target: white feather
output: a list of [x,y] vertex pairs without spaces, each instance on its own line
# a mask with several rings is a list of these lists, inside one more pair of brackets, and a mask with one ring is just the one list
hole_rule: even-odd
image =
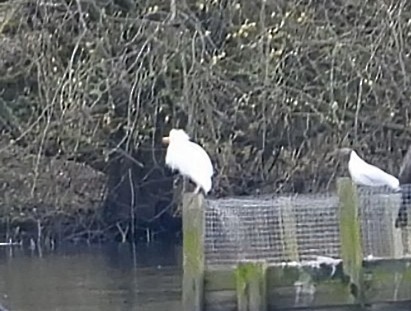
[[167,150],[165,163],[173,170],[178,170],[180,174],[189,178],[198,186],[202,188],[206,194],[211,190],[212,186],[213,167],[209,156],[203,148],[194,142],[191,142],[189,137],[182,129],[171,129],[169,137],[169,145]]
[[369,164],[359,157],[353,149],[350,154],[350,159],[348,165],[349,172],[352,179],[356,184],[360,185],[376,187],[381,186],[387,186],[395,190],[400,190],[399,180],[395,177],[385,172],[379,168],[370,164]]

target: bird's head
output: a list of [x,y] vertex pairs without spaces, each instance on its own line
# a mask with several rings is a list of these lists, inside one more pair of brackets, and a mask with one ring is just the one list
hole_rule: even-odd
[[332,152],[331,153],[330,155],[336,157],[340,157],[344,159],[349,158],[350,155],[353,150],[351,148],[345,147],[343,148],[338,148]]
[[347,147],[343,147],[345,148],[341,148],[337,149],[337,154],[344,155],[342,156],[349,155],[350,155],[352,151],[352,149]]
[[183,141],[189,141],[190,139],[190,138],[186,132],[184,130],[180,129],[171,129],[168,137],[164,137],[162,138],[162,142],[165,144],[170,144],[170,142]]

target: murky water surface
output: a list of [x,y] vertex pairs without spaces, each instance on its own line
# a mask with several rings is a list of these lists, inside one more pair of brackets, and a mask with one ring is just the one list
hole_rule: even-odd
[[74,248],[61,250],[53,253],[45,254],[41,257],[35,252],[25,251],[17,249],[0,248],[0,303],[11,311],[90,311],[94,310],[109,311],[121,310],[162,311],[180,311],[181,254],[181,247],[160,245],[138,246],[134,252],[129,245],[119,245],[110,247]]
[[[52,253],[45,253],[39,256],[38,252],[33,252],[16,248],[0,248],[0,304],[5,306],[10,311],[128,311],[136,310],[141,311],[181,311],[180,300],[181,268],[181,246],[158,244],[153,244],[149,246],[141,245],[134,249],[128,245],[121,245],[98,247],[76,247],[61,249]],[[391,306],[371,308],[375,311],[400,311],[411,310],[411,306]],[[360,310],[344,308],[345,311]]]

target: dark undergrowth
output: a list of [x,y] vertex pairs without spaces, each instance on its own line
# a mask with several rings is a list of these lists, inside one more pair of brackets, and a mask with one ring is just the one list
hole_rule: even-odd
[[28,240],[92,241],[121,240],[125,237],[141,238],[179,231],[179,209],[182,186],[164,166],[164,149],[160,140],[173,127],[182,127],[209,152],[216,169],[212,196],[221,196],[291,192],[304,193],[335,188],[335,176],[342,174],[342,168],[330,154],[337,146],[351,146],[368,160],[396,176],[403,156],[411,141],[411,80],[411,2],[406,0],[342,1],[338,0],[322,1],[298,0],[286,1],[210,0],[190,1],[117,1],[17,1],[6,0],[0,2],[0,219],[5,239]]

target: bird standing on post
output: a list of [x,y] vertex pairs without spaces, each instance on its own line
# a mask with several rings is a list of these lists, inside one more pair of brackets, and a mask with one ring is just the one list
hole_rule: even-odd
[[342,148],[338,149],[338,153],[349,157],[348,168],[351,178],[355,184],[365,186],[376,187],[387,186],[393,190],[398,191],[402,188],[400,188],[399,180],[395,177],[385,172],[379,168],[366,162],[358,156],[356,152],[350,148]]
[[194,193],[198,193],[202,189],[206,195],[211,190],[212,186],[213,166],[210,158],[206,151],[199,145],[191,141],[187,133],[181,129],[171,129],[168,137],[163,137],[162,142],[168,145],[165,162],[167,166],[173,170],[178,170],[180,174],[188,178],[197,185]]
[[411,206],[411,146],[410,146],[402,162],[399,175],[399,180],[401,187],[401,203],[398,213],[398,215],[395,221],[395,228],[401,228],[406,227],[408,223],[408,210]]

